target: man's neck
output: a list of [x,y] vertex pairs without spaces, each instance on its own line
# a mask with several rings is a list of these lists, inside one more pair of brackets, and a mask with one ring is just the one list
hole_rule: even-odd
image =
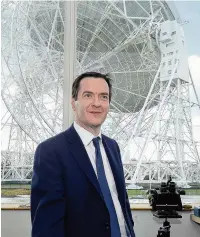
[[94,126],[88,126],[84,124],[79,121],[75,120],[76,123],[83,128],[94,135],[94,136],[98,136],[100,132],[101,127],[100,126],[96,127]]

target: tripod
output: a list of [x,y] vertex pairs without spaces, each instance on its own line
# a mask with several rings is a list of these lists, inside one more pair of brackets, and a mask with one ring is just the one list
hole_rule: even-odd
[[156,206],[159,210],[156,211],[156,213],[152,214],[156,217],[161,218],[165,218],[165,221],[163,223],[163,227],[160,227],[159,231],[158,229],[158,233],[157,237],[170,237],[170,226],[171,228],[170,222],[166,219],[169,218],[181,218],[183,217],[174,210],[175,208],[176,210],[178,206],[176,205],[169,205],[165,204],[167,205],[156,205]]
[[170,237],[170,226],[171,228],[170,222],[167,221],[167,217],[163,223],[163,227],[160,227],[159,231],[158,229],[158,233],[157,237]]

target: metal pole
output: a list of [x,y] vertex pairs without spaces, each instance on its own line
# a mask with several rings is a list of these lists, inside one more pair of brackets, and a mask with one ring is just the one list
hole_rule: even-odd
[[66,1],[64,7],[65,5],[65,17],[64,38],[64,73],[63,94],[63,130],[67,129],[72,123],[74,119],[73,118],[73,112],[71,107],[71,103],[72,85],[75,75],[76,55],[76,5],[77,5],[76,1]]
[[176,102],[175,120],[175,129],[176,153],[176,157],[178,161],[180,169],[180,175],[182,179],[181,181],[185,184],[186,180],[185,177],[185,173],[183,165],[184,158],[183,147],[184,145],[182,141],[183,139],[182,130],[183,124],[183,120],[182,122],[183,117],[182,113],[183,113],[182,109],[181,100],[181,81],[179,77],[177,80],[177,98],[175,104]]

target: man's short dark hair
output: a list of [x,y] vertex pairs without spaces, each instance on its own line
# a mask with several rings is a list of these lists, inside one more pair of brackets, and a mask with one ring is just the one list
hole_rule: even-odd
[[101,78],[105,80],[107,83],[109,87],[109,102],[111,101],[112,91],[112,84],[111,79],[109,75],[110,74],[104,74],[97,72],[86,72],[82,74],[77,77],[74,81],[72,87],[72,98],[76,100],[77,100],[79,88],[80,88],[80,84],[81,80],[87,77]]

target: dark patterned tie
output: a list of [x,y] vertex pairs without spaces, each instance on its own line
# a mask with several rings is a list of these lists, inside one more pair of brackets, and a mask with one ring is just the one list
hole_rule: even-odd
[[96,162],[97,174],[99,183],[105,203],[109,211],[110,216],[111,230],[111,236],[114,237],[121,237],[120,229],[118,221],[116,212],[112,198],[108,184],[106,177],[104,168],[103,163],[100,147],[99,143],[100,137],[97,137],[93,139],[93,143],[95,148],[96,158]]

